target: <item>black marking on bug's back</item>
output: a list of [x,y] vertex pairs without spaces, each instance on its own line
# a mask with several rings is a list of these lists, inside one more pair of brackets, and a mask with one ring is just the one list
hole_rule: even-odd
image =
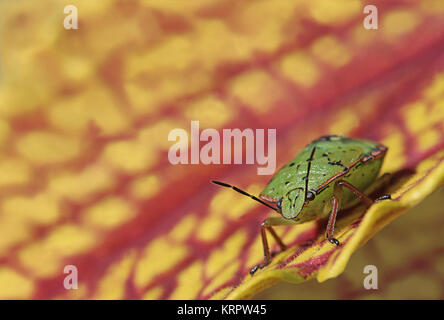
[[348,172],[349,170],[350,169],[346,166],[340,161],[341,160],[335,162],[329,161],[328,164],[334,166],[338,166],[342,167],[344,172]]

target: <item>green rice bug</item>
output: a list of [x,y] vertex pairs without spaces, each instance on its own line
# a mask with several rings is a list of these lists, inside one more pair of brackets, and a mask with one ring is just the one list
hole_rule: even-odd
[[366,140],[356,139],[335,135],[329,135],[321,137],[307,145],[297,156],[278,171],[267,185],[258,198],[232,185],[213,180],[215,184],[232,189],[255,200],[279,213],[281,217],[271,217],[264,220],[261,225],[261,235],[264,252],[264,262],[252,268],[249,274],[254,274],[259,268],[263,268],[271,262],[271,256],[265,230],[270,232],[282,251],[286,250],[286,246],[272,228],[274,226],[293,225],[329,216],[326,231],[326,238],[335,245],[340,245],[339,241],[333,237],[336,218],[339,209],[345,209],[354,205],[360,200],[370,205],[376,201],[391,199],[390,195],[385,195],[373,200],[366,195],[374,186],[388,148],[381,144]]

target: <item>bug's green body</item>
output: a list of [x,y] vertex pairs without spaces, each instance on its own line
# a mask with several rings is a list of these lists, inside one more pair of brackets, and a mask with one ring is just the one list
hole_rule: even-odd
[[365,194],[374,183],[378,175],[387,151],[387,147],[375,142],[333,135],[322,137],[312,142],[276,174],[265,188],[258,198],[234,186],[218,181],[212,182],[221,186],[231,188],[240,193],[251,198],[280,213],[283,217],[272,217],[265,219],[261,225],[261,234],[264,251],[264,263],[255,266],[249,273],[253,274],[258,268],[262,268],[270,263],[271,256],[265,230],[269,231],[282,250],[286,250],[286,246],[272,228],[274,226],[297,224],[323,217],[329,216],[326,232],[326,238],[333,244],[340,245],[339,241],[333,237],[336,217],[339,210],[350,207],[361,200],[369,204],[377,201],[390,199],[390,195],[385,195],[373,200]]
[[[328,215],[331,208],[331,199],[334,193],[334,184],[339,179],[349,182],[358,189],[364,191],[374,182],[379,173],[387,148],[378,143],[338,136],[326,136],[313,141],[275,175],[260,195],[262,199],[278,204],[284,218],[291,219],[300,223]],[[342,196],[341,208],[346,208],[351,206],[359,200],[349,189],[343,191]],[[312,191],[316,197],[311,201],[306,201],[305,196],[306,181],[308,177],[308,191]],[[307,165],[313,148],[316,148],[313,157],[309,174]]]

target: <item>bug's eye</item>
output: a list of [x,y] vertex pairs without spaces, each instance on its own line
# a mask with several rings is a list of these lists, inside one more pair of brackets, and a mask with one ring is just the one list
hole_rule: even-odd
[[282,205],[282,197],[276,204],[279,209],[281,209]]
[[310,201],[314,200],[315,199],[315,195],[312,191],[308,191],[307,194],[307,200]]

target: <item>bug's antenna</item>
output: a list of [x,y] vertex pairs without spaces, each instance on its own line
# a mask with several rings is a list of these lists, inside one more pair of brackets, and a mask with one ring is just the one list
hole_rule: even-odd
[[309,159],[306,161],[308,161],[307,176],[306,174],[305,185],[305,201],[307,201],[308,185],[309,179],[309,175],[311,167],[311,163],[313,159],[314,154],[316,149],[316,146],[314,146]]
[[272,209],[277,212],[279,212],[276,208],[270,205],[256,197],[240,189],[235,186],[218,181],[212,180],[211,182],[217,185],[223,186],[224,187],[231,188],[236,191],[242,194],[243,195],[247,196],[260,203]]

